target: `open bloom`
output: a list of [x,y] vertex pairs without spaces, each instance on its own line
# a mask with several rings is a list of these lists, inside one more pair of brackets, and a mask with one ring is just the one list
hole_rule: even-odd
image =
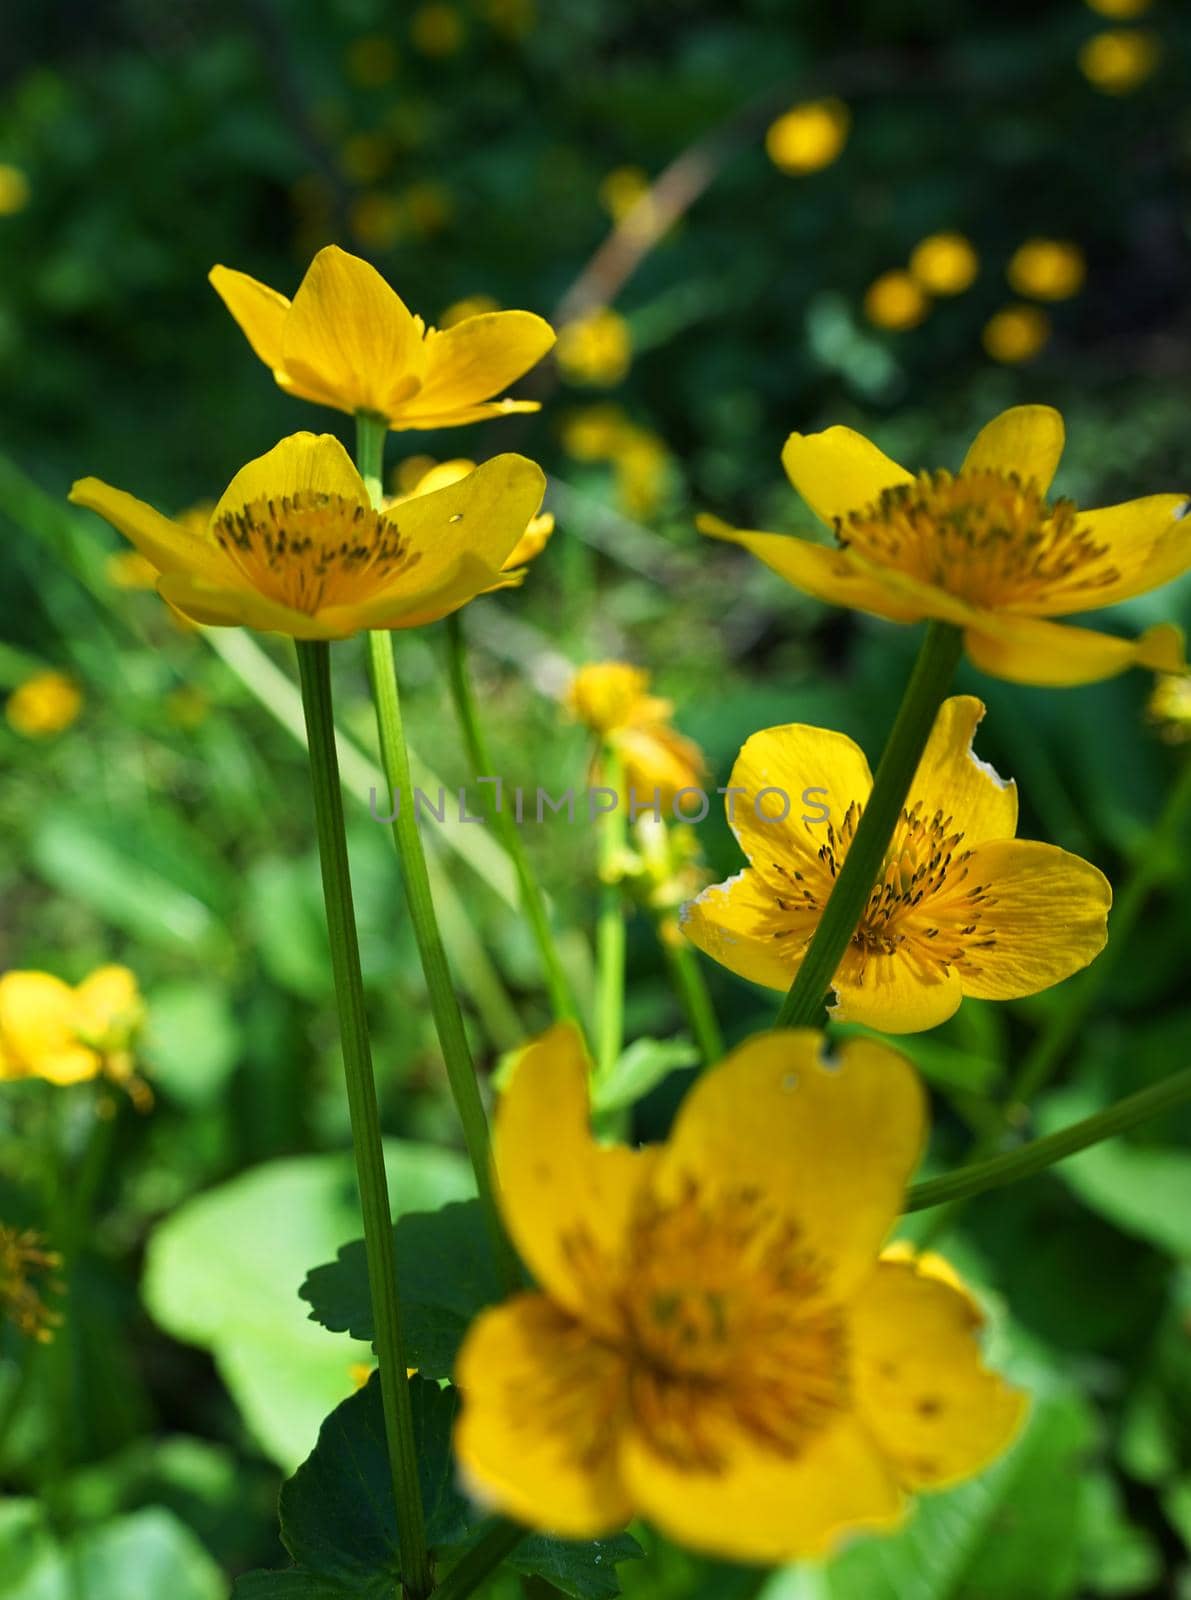
[[[974,696],[949,698],[940,710],[877,880],[833,983],[837,999],[833,1016],[897,1033],[933,1028],[956,1011],[964,995],[1001,1000],[1037,993],[1089,964],[1104,946],[1111,888],[1100,870],[1055,845],[1015,839],[1018,792],[971,752],[973,734],[985,708]],[[751,865],[727,882],[707,888],[683,910],[683,929],[694,944],[741,976],[775,989],[789,988],[815,931],[873,785],[862,751],[843,734],[798,724],[761,731],[747,740],[734,767],[727,796],[729,822]]]
[[525,311],[501,311],[472,316],[443,331],[424,325],[372,266],[332,245],[316,254],[292,302],[244,273],[217,264],[209,278],[258,356],[271,369],[278,385],[289,393],[351,413],[360,411],[384,417],[393,429],[435,429],[538,408],[538,403],[491,398],[535,364],[553,346],[554,332],[542,318]]
[[677,732],[669,723],[675,708],[670,700],[648,693],[649,673],[622,661],[589,664],[577,670],[567,692],[566,705],[572,716],[596,732],[622,763],[627,792],[641,801],[651,800],[656,789],[661,806],[670,806],[678,793],[698,786],[705,768],[702,752],[693,741]]
[[38,971],[11,971],[0,977],[0,1078],[39,1077],[62,1087],[104,1075],[129,1090],[135,1100],[148,1096],[148,1091],[134,1076],[133,1062],[136,1040],[144,1021],[144,1007],[133,972],[114,964],[95,970],[76,988],[50,974]]
[[978,1471],[1010,1443],[1024,1414],[1024,1397],[982,1366],[975,1334],[982,1318],[969,1294],[932,1261],[880,1256],[924,1139],[924,1098],[906,1060],[871,1040],[850,1040],[835,1061],[825,1059],[822,1035],[810,1030],[768,1033],[750,1040],[701,1078],[685,1100],[666,1145],[639,1151],[595,1145],[588,1130],[587,1073],[576,1031],[563,1023],[525,1049],[499,1107],[494,1138],[503,1210],[514,1241],[541,1288],[482,1314],[470,1331],[455,1371],[464,1402],[455,1445],[466,1478],[481,1498],[533,1527],[580,1539],[610,1531],[640,1513],[680,1542],[744,1561],[773,1562],[825,1553],[846,1530],[892,1526],[902,1519],[908,1491],[944,1487]]
[[1185,522],[1186,496],[1157,495],[1082,513],[1070,501],[1046,499],[1061,453],[1065,431],[1059,413],[1047,406],[1021,406],[1006,411],[980,431],[957,474],[942,470],[912,475],[854,430],[838,426],[813,435],[791,434],[782,461],[796,490],[837,535],[835,548],[772,533],[736,530],[711,517],[699,520],[703,532],[742,544],[789,582],[818,598],[905,623],[933,617],[962,628],[970,659],[993,676],[1034,684],[1071,685],[1109,677],[1136,663],[1171,672],[1182,669],[1182,642],[1176,628],[1158,624],[1135,642],[1057,623],[1048,619],[1110,605],[1161,585],[1191,566],[1191,531]]
[[[502,578],[493,588],[516,587],[524,580],[528,564],[541,554],[555,529],[555,519],[552,513],[539,513],[531,518],[524,532],[502,565]],[[411,490],[386,502],[387,507],[404,503],[412,498],[434,492],[441,488],[460,482],[476,470],[476,464],[469,459],[457,458],[435,464],[421,474]]]
[[240,625],[309,640],[343,638],[362,630],[406,628],[437,620],[501,581],[501,569],[540,507],[545,480],[537,465],[518,455],[496,456],[460,481],[387,510],[373,507],[362,479],[338,439],[299,432],[237,472],[202,530],[171,520],[130,495],[91,477],[75,483],[69,499],[101,514],[156,566],[158,592],[181,613],[198,623]]
[[83,696],[74,680],[59,671],[46,670],[28,677],[13,690],[5,705],[6,720],[14,730],[28,737],[39,738],[55,735],[62,732],[74,723],[82,710]]

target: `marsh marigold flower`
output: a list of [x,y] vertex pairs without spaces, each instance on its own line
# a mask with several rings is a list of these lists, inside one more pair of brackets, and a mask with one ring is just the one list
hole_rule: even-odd
[[1191,740],[1191,673],[1161,675],[1156,681],[1147,706],[1147,714],[1150,720],[1157,725],[1162,738],[1168,743],[1181,744]]
[[1007,269],[1007,277],[1014,290],[1019,294],[1042,300],[1058,301],[1072,297],[1082,288],[1086,277],[1086,260],[1079,246],[1070,241],[1038,237],[1027,240],[1014,252]]
[[938,296],[958,295],[970,287],[979,273],[979,256],[971,243],[962,233],[946,232],[928,236],[918,243],[911,254],[909,265],[910,274],[921,288],[930,294]]
[[508,1230],[540,1288],[482,1314],[469,1333],[455,1371],[464,1398],[455,1447],[466,1479],[480,1498],[533,1527],[580,1539],[610,1532],[640,1513],[676,1541],[735,1559],[768,1563],[824,1554],[848,1531],[897,1525],[913,1491],[946,1487],[979,1471],[1011,1442],[1024,1416],[1025,1397],[983,1366],[976,1337],[982,1317],[969,1294],[931,1260],[880,1255],[925,1140],[925,1098],[906,1060],[875,1041],[849,1040],[835,1059],[826,1058],[823,1035],[809,1030],[761,1034],[704,1074],[682,1104],[667,1144],[638,1151],[595,1144],[588,1129],[587,1070],[576,1031],[563,1023],[522,1052],[497,1112],[494,1148]]
[[[493,585],[493,589],[517,586],[525,579],[527,564],[540,555],[555,529],[555,519],[552,513],[540,513],[531,518],[524,532],[503,563],[501,580]],[[396,506],[414,498],[460,482],[476,470],[476,464],[471,460],[460,458],[427,465],[409,490],[387,502],[387,506]]]
[[258,356],[269,366],[278,385],[293,395],[351,413],[361,411],[385,417],[393,429],[429,429],[462,424],[514,412],[539,410],[538,402],[490,398],[533,366],[554,344],[554,332],[542,318],[525,311],[501,311],[468,318],[448,329],[426,328],[372,266],[332,245],[318,251],[292,301],[242,272],[216,265],[209,278]]
[[11,971],[0,977],[0,1078],[39,1077],[58,1085],[68,1085],[104,1075],[129,1090],[134,1089],[133,1051],[146,1014],[134,974],[125,967],[112,965],[97,969],[75,988],[49,973],[37,971]]
[[1158,38],[1150,29],[1105,29],[1087,40],[1078,53],[1078,64],[1086,79],[1099,91],[1113,95],[1123,95],[1131,92],[1152,76],[1161,58],[1161,48]]
[[864,298],[864,310],[868,320],[876,326],[893,331],[904,331],[919,325],[928,315],[930,308],[929,299],[913,276],[902,269],[893,269],[882,274],[869,286]]
[[941,470],[910,474],[855,431],[838,425],[818,434],[789,436],[782,461],[795,488],[837,536],[834,549],[795,537],[734,529],[714,518],[700,518],[702,532],[742,544],[793,585],[821,599],[901,622],[937,618],[963,629],[968,655],[993,676],[1034,684],[1067,685],[1105,679],[1136,663],[1171,672],[1183,669],[1181,637],[1171,625],[1154,626],[1135,642],[1048,620],[1109,605],[1161,586],[1191,565],[1186,496],[1166,493],[1082,513],[1069,499],[1046,499],[1064,444],[1063,418],[1049,406],[1011,408],[982,428],[957,473]]
[[73,724],[82,709],[83,696],[76,683],[66,675],[56,671],[43,671],[26,678],[9,696],[5,706],[6,720],[15,731],[31,738],[48,737],[62,732]]
[[560,329],[556,357],[559,369],[565,379],[571,382],[599,387],[613,387],[628,373],[632,351],[631,335],[626,320],[609,307],[600,307],[568,323]]
[[982,331],[982,343],[989,356],[1003,364],[1019,364],[1033,359],[1046,346],[1051,334],[1051,322],[1046,313],[1035,306],[1020,304],[1006,307],[994,314],[987,322]]
[[621,661],[585,665],[576,672],[566,695],[566,706],[571,715],[597,733],[622,762],[627,791],[643,804],[657,789],[661,806],[668,808],[679,791],[698,787],[706,766],[696,743],[677,732],[670,724],[674,709],[672,701],[649,693],[649,673]]
[[767,153],[775,166],[788,175],[800,176],[824,169],[839,157],[846,143],[851,123],[851,113],[842,101],[830,98],[802,103],[793,107],[770,124],[765,139]]
[[[1001,1000],[1037,993],[1085,966],[1104,948],[1111,889],[1097,868],[1053,845],[1016,839],[1017,790],[972,753],[972,738],[985,707],[974,697],[960,696],[943,702],[870,897],[834,980],[836,1017],[896,1033],[933,1028],[955,1012],[964,995]],[[872,789],[871,773],[861,750],[843,734],[795,723],[759,732],[746,741],[732,772],[727,800],[729,823],[750,864],[732,879],[703,891],[683,912],[683,931],[704,952],[745,978],[774,989],[788,990],[817,927]]]
[[195,623],[244,626],[305,639],[338,639],[366,629],[403,629],[439,619],[500,582],[503,566],[540,507],[545,479],[537,465],[515,454],[495,457],[458,482],[389,509],[374,509],[362,479],[338,439],[299,432],[239,471],[211,514],[204,532],[181,526],[130,495],[91,477],[75,484],[69,499],[101,514],[157,566],[159,594]]

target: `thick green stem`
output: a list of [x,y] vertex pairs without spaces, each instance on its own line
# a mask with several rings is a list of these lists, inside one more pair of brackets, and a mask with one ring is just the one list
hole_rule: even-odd
[[959,1200],[1030,1177],[1071,1155],[1118,1134],[1186,1100],[1191,1099],[1191,1068],[1187,1068],[1158,1084],[1124,1098],[1111,1107],[1054,1134],[1035,1140],[1020,1149],[960,1168],[951,1174],[914,1185],[908,1192],[904,1209],[908,1212]]
[[494,827],[516,873],[520,891],[520,908],[528,920],[539,954],[554,1014],[557,1020],[578,1021],[578,1012],[556,948],[545,901],[525,851],[520,831],[503,797],[501,777],[493,772],[467,664],[467,650],[461,614],[457,611],[446,618],[449,674],[455,708],[472,768],[472,779],[496,780],[490,812]]
[[886,744],[860,822],[806,954],[775,1021],[778,1028],[821,1025],[826,994],[858,924],[887,851],[911,783],[962,650],[962,633],[947,622],[931,621],[926,632],[896,720]]
[[363,1214],[365,1245],[381,1384],[384,1419],[406,1593],[410,1600],[424,1600],[432,1585],[418,1475],[412,1413],[398,1307],[392,1225],[368,1032],[346,842],[332,709],[329,646],[324,642],[297,642],[332,966],[338,1010],[354,1152]]
[[676,920],[671,913],[664,913],[654,919],[658,938],[667,962],[672,982],[681,1004],[704,1066],[709,1066],[721,1059],[724,1053],[723,1037],[696,953],[678,929]]
[[599,872],[601,881],[601,899],[597,931],[597,1077],[606,1077],[614,1068],[623,1048],[626,934],[624,895],[620,877],[627,836],[626,799],[622,764],[618,754],[609,748],[604,753],[602,786],[616,795],[616,806],[600,814]]
[[464,1600],[473,1593],[527,1534],[527,1529],[504,1519],[493,1519],[477,1543],[446,1576],[435,1591],[435,1600]]

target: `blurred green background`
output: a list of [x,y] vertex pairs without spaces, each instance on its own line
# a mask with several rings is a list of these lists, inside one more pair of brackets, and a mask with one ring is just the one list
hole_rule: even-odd
[[[106,960],[134,968],[151,1007],[143,1058],[155,1109],[121,1104],[95,1157],[93,1089],[0,1084],[0,1221],[46,1228],[46,1153],[94,1186],[94,1217],[50,1296],[66,1320],[52,1344],[35,1349],[8,1323],[0,1340],[0,1600],[217,1600],[240,1570],[280,1563],[275,1496],[368,1351],[309,1322],[296,1291],[306,1270],[358,1232],[310,808],[286,642],[183,631],[153,594],[121,586],[110,529],[64,505],[71,479],[92,472],[172,512],[217,496],[238,466],[299,427],[349,432],[349,419],[289,400],[275,387],[205,281],[219,261],[292,294],[315,248],[333,240],[373,261],[426,320],[449,321],[462,300],[581,315],[552,361],[513,389],[543,399],[540,415],[389,442],[396,487],[402,457],[525,451],[547,467],[559,530],[522,590],[477,602],[465,616],[490,743],[508,783],[584,783],[590,748],[556,703],[571,663],[622,655],[650,668],[722,784],[747,734],[782,720],[822,722],[878,751],[917,642],[910,631],[827,610],[692,528],[701,508],[758,528],[808,525],[777,461],[786,433],[845,421],[912,465],[957,464],[974,430],[1006,404],[1044,400],[1064,410],[1070,442],[1057,488],[1088,505],[1190,485],[1191,15],[1174,0],[856,0],[848,7],[763,0],[471,0],[400,7],[375,0],[111,1],[101,6],[9,0],[0,68],[0,693],[50,669],[73,680],[82,705],[61,731],[0,721],[0,968],[42,968],[75,983]],[[995,1355],[1038,1396],[1026,1439],[981,1482],[924,1503],[906,1534],[767,1581],[766,1600],[1045,1600],[1084,1595],[1191,1596],[1191,1122],[1184,1113],[969,1208],[942,1244],[989,1297]],[[1186,830],[1150,837],[1187,754],[1145,720],[1146,676],[1070,691],[1017,690],[963,670],[959,682],[989,702],[980,753],[1022,783],[1022,832],[1081,852],[1121,885],[1141,862],[1154,876],[1143,913],[1035,1125],[1058,1126],[1187,1062],[1191,869]],[[350,833],[385,1124],[401,1204],[428,1208],[468,1188],[389,838],[366,811],[373,738],[360,651],[335,650],[340,723],[358,743]],[[445,924],[484,1066],[548,1019],[531,943],[501,892],[508,872],[487,832],[456,828],[435,845]],[[996,1009],[970,1002],[938,1035],[907,1043],[936,1091],[931,1171],[959,1161],[1064,991]],[[597,896],[592,833],[554,820],[526,835],[584,986]],[[469,777],[452,721],[438,628],[397,639],[415,749],[448,785]],[[694,1560],[650,1539],[648,1560],[621,1569],[628,1593],[695,1600],[760,1594],[759,1575]],[[647,920],[630,926],[629,1038],[670,1040],[684,1027]],[[979,258],[973,282],[926,293],[905,269],[924,237],[959,232]],[[769,1023],[771,998],[705,968],[730,1040]],[[678,159],[692,199],[648,250],[642,186]],[[1117,608],[1104,625],[1124,632],[1191,611],[1186,583]],[[689,1078],[674,1072],[635,1109],[637,1134],[659,1137]],[[717,877],[741,865],[727,827],[712,818],[699,831]],[[769,139],[777,116],[827,100]],[[590,263],[619,217],[619,246]]]

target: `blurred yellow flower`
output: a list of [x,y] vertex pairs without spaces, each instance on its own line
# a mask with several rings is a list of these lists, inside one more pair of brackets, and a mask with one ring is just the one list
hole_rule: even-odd
[[535,0],[481,0],[480,10],[484,18],[493,29],[512,38],[520,38],[531,32],[537,21],[537,10]]
[[373,192],[358,196],[351,201],[348,208],[349,226],[355,239],[372,250],[382,253],[392,248],[405,232],[407,219],[405,209],[398,197],[384,192]]
[[545,480],[537,465],[514,454],[495,457],[459,482],[388,511],[374,509],[362,479],[338,439],[299,432],[240,469],[201,532],[184,528],[130,495],[91,477],[75,483],[69,499],[101,514],[157,567],[160,594],[194,623],[241,625],[303,639],[338,639],[363,630],[413,627],[441,618],[500,581],[502,567],[540,507]]
[[27,207],[30,197],[30,185],[24,172],[16,166],[0,162],[0,216],[17,214]]
[[996,313],[986,322],[981,335],[983,346],[990,357],[1003,364],[1015,364],[1029,361],[1039,354],[1050,338],[1051,324],[1047,313],[1034,306],[1020,304],[1006,307]]
[[340,151],[340,162],[346,176],[355,183],[368,184],[379,180],[388,170],[392,163],[394,153],[392,143],[385,135],[374,132],[358,132],[345,139]]
[[[650,190],[650,178],[643,168],[625,165],[609,172],[599,186],[599,199],[605,210],[616,223],[620,223],[632,212],[639,202]],[[650,218],[646,217],[644,221],[648,224]]]
[[1014,252],[1007,269],[1008,282],[1018,294],[1040,300],[1057,301],[1072,297],[1082,288],[1086,277],[1086,262],[1082,249],[1071,241],[1039,237],[1028,239]]
[[83,698],[80,690],[72,679],[58,671],[44,671],[33,675],[20,684],[9,696],[5,708],[6,719],[15,732],[33,738],[50,736],[60,733],[73,724],[82,710]]
[[492,296],[482,293],[465,297],[452,303],[441,312],[438,324],[441,329],[448,329],[473,317],[494,313],[500,310],[499,302]]
[[971,286],[979,272],[979,258],[971,242],[962,233],[944,232],[926,237],[915,246],[909,261],[910,274],[919,286],[929,294],[940,296],[958,295]]
[[566,695],[565,706],[572,717],[589,727],[622,762],[626,790],[640,802],[651,800],[656,788],[661,807],[669,808],[679,791],[698,787],[706,768],[702,753],[695,742],[678,733],[670,724],[674,709],[672,701],[649,693],[649,673],[621,661],[589,664],[577,670]]
[[930,301],[912,275],[901,269],[892,269],[879,276],[866,291],[863,302],[865,315],[875,326],[894,331],[903,331],[920,325],[930,310]]
[[[986,708],[972,696],[945,700],[910,789],[875,886],[835,978],[833,1018],[902,1034],[936,1027],[954,1013],[965,995],[1002,1000],[1038,993],[1088,965],[1104,946],[1111,889],[1096,867],[1052,845],[1016,839],[1018,792],[972,753],[973,734]],[[795,724],[755,733],[744,745],[730,778],[729,823],[751,865],[727,882],[708,888],[683,910],[683,930],[693,943],[730,970],[763,986],[786,991],[797,973],[846,856],[873,783],[861,749],[841,733]]]
[[572,411],[564,417],[561,428],[561,438],[564,450],[576,460],[591,461],[611,459],[633,425],[622,408],[613,404],[599,404]]
[[442,231],[454,217],[455,202],[449,189],[441,183],[424,182],[410,185],[401,194],[401,203],[413,234],[418,237],[430,237]]
[[836,548],[795,537],[735,529],[712,517],[699,518],[701,531],[743,545],[794,586],[827,601],[906,623],[934,617],[962,628],[969,658],[990,675],[1043,685],[1077,684],[1107,678],[1135,664],[1163,671],[1184,671],[1181,634],[1167,623],[1152,627],[1136,642],[1045,620],[1108,606],[1164,584],[1191,565],[1185,495],[1156,495],[1082,513],[1069,499],[1046,500],[1064,444],[1061,414],[1046,405],[1013,407],[987,424],[975,438],[958,473],[943,470],[909,473],[854,430],[838,426],[813,435],[791,434],[782,455],[787,475],[808,505],[836,533]]
[[383,417],[395,429],[428,429],[461,424],[518,411],[537,411],[539,403],[489,398],[533,366],[554,344],[554,332],[543,319],[525,311],[504,311],[469,318],[444,331],[426,327],[370,265],[333,245],[317,253],[292,302],[244,273],[221,266],[213,267],[209,278],[257,354],[271,369],[278,385],[293,395],[351,413],[361,411]]
[[926,1099],[908,1062],[875,1040],[850,1039],[829,1059],[824,1035],[806,1029],[751,1038],[699,1079],[683,1103],[666,1144],[638,1150],[597,1144],[589,1134],[588,1071],[577,1029],[561,1023],[522,1051],[498,1108],[493,1141],[501,1203],[510,1234],[539,1288],[482,1313],[467,1337],[454,1373],[464,1401],[454,1440],[463,1472],[479,1497],[512,1518],[572,1539],[599,1536],[641,1514],[674,1541],[734,1560],[767,1564],[826,1555],[851,1531],[897,1526],[914,1492],[944,1488],[975,1474],[1007,1447],[1023,1423],[1027,1398],[983,1366],[977,1335],[982,1319],[970,1294],[916,1259],[881,1255],[926,1138]]
[[393,41],[384,34],[374,33],[358,37],[349,44],[345,53],[345,70],[350,81],[360,87],[369,88],[381,87],[390,82],[396,73],[399,57]]
[[455,6],[432,0],[416,9],[410,21],[410,37],[415,48],[424,55],[436,58],[444,58],[455,54],[462,48],[465,38],[465,29],[462,17]]
[[564,420],[561,433],[564,449],[578,461],[608,460],[613,464],[618,502],[627,514],[640,518],[651,516],[661,502],[669,476],[670,456],[665,444],[656,434],[632,422],[619,406],[606,404],[587,407],[569,414]]
[[63,1087],[104,1075],[140,1099],[148,1090],[134,1078],[133,1053],[146,1014],[134,974],[123,966],[100,967],[75,988],[47,973],[36,971],[11,971],[0,977],[0,1078],[38,1077]]
[[765,142],[768,156],[780,170],[791,175],[805,175],[822,169],[835,162],[844,148],[851,125],[851,115],[846,105],[838,99],[830,98],[800,103],[776,119],[768,128]]
[[1158,725],[1162,738],[1170,743],[1183,743],[1191,739],[1191,675],[1182,673],[1159,676],[1156,681],[1147,706],[1147,713],[1151,721]]
[[[61,1267],[61,1256],[56,1252],[46,1248],[47,1241],[41,1233],[31,1229],[20,1229],[8,1224],[0,1224],[0,1304],[5,1316],[21,1334],[40,1343],[51,1342],[54,1328],[63,1322],[61,1314],[50,1309],[43,1300],[41,1286],[34,1280]],[[46,1287],[61,1292],[63,1285],[52,1280]]]
[[632,348],[629,327],[624,318],[610,308],[601,307],[566,324],[559,330],[556,355],[560,372],[567,381],[599,387],[611,387],[621,382],[629,370]]
[[1104,93],[1118,95],[1130,93],[1152,76],[1161,58],[1161,47],[1158,38],[1152,31],[1143,29],[1112,29],[1099,32],[1087,40],[1078,53],[1078,64],[1085,77],[1097,89]]
[[[525,531],[503,563],[501,580],[493,585],[493,589],[518,586],[524,579],[526,566],[542,552],[555,529],[555,519],[552,513],[540,513],[530,519]],[[386,507],[400,505],[411,499],[461,482],[476,470],[476,462],[462,458],[435,463],[428,457],[415,458],[427,463],[425,469],[406,490],[386,502]]]
[[1153,0],[1085,0],[1088,7],[1100,15],[1113,20],[1126,21],[1140,17],[1150,10]]

